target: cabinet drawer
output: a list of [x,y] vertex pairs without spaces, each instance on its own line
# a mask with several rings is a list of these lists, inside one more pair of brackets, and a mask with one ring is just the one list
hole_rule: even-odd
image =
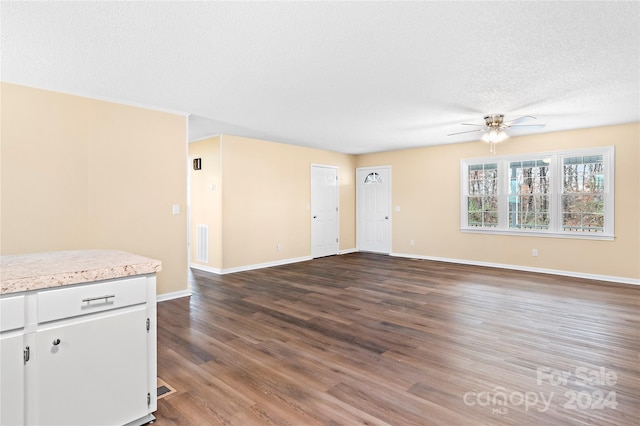
[[146,302],[146,277],[137,277],[115,281],[67,288],[39,292],[37,297],[38,305],[38,323],[45,322],[82,315],[110,310]]
[[8,297],[0,299],[0,332],[5,331],[23,328],[25,324],[25,298],[22,294],[21,296]]

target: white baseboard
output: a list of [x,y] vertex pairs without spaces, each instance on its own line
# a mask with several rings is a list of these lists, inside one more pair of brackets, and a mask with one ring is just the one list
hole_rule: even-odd
[[175,292],[161,294],[157,295],[156,300],[158,302],[160,302],[179,298],[186,297],[190,297],[192,293],[191,294],[191,290],[187,289],[188,290],[183,290]]
[[238,267],[222,269],[208,267],[200,265],[194,264],[189,265],[191,268],[213,273],[219,275],[221,275],[252,270],[266,268],[311,260],[313,258],[309,256],[305,256],[303,257],[293,258],[280,260],[271,262],[267,262],[258,264],[247,265]]
[[222,274],[222,270],[218,268],[215,268],[203,265],[195,264],[191,264],[189,268],[201,270],[206,272],[210,272],[218,275]]
[[[548,274],[603,281],[625,284],[640,285],[640,279],[636,279],[624,277],[600,275],[569,271],[530,267],[524,266],[467,260],[410,254],[398,253],[389,253],[390,256],[428,260],[470,265],[505,269]],[[310,256],[295,258],[225,269],[214,268],[196,264],[190,264],[191,268],[213,273],[219,275],[265,268],[311,260]],[[167,300],[180,297],[191,296],[190,291],[172,293],[158,296],[158,301],[162,300]],[[357,248],[341,250],[338,255],[340,255],[358,252]]]
[[391,256],[437,261],[461,264],[477,266],[481,266],[513,270],[548,274],[603,281],[625,284],[640,285],[640,279],[629,278],[625,277],[599,275],[570,271],[539,268],[516,265],[492,263],[488,262],[474,261],[459,259],[446,258],[398,253],[390,253]]
[[[306,261],[313,260],[312,256],[302,256],[304,257],[293,258],[257,264],[248,265],[237,267],[224,269],[214,268],[203,265],[191,263],[190,268],[221,275],[252,270],[284,265]],[[353,253],[359,251],[355,248],[352,248],[339,251],[338,255]]]
[[348,249],[340,250],[338,254],[340,255],[354,253],[360,251],[356,248],[350,248],[352,249]]

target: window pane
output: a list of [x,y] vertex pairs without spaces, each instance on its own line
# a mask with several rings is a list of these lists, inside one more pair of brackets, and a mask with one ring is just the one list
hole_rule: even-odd
[[513,162],[509,163],[510,171],[510,194],[547,194],[549,191],[550,173],[549,164],[542,160],[534,160],[523,162]]
[[581,213],[563,213],[563,231],[578,231],[582,230]]
[[468,200],[468,211],[470,212],[477,211],[481,211],[482,209],[482,199],[479,197],[469,197]]
[[548,160],[538,159],[537,160],[515,161],[509,163],[510,176],[509,217],[509,227],[524,229],[547,229],[549,225],[549,205],[550,199],[549,195],[551,174]]
[[604,232],[604,196],[600,195],[563,195],[563,230],[574,231],[600,232]]
[[567,214],[563,214],[563,230],[566,231],[595,232],[604,232],[604,214],[578,213],[569,213]]
[[468,166],[468,179],[467,184],[468,196],[468,225],[476,227],[493,227],[497,226],[498,210],[498,168],[497,163],[487,163],[485,164],[474,164]]
[[582,208],[583,212],[589,213],[593,213],[604,214],[604,195],[586,195],[581,198],[583,198],[583,204]]
[[532,229],[548,229],[550,217],[548,212],[549,206],[549,197],[540,195],[532,195],[530,196],[514,197],[516,202],[510,202],[509,207],[509,228]]
[[549,214],[545,212],[543,213],[537,213],[535,218],[536,228],[541,229],[548,229],[549,225]]
[[593,156],[571,157],[563,158],[563,191],[566,193],[581,193],[585,192],[600,193],[604,192],[604,163],[602,154],[597,156]]
[[583,214],[583,228],[591,232],[602,232],[604,225],[604,215],[600,214]]
[[572,195],[562,195],[562,201],[563,213],[578,213],[582,211],[582,205],[580,201],[580,197]]
[[563,168],[562,223],[562,230],[567,231],[590,232],[604,232],[605,195],[604,160],[604,155],[591,155],[587,156],[566,157],[562,159]]
[[471,226],[475,227],[482,226],[483,223],[482,218],[482,213],[481,211],[477,211],[471,212],[471,210],[468,214],[468,225]]
[[498,214],[498,198],[494,196],[487,197],[468,197],[468,225],[476,227],[487,227],[485,226],[493,227],[497,226]]
[[498,223],[498,213],[496,212],[484,212],[483,217],[484,221],[483,226],[488,227],[496,227]]
[[496,173],[486,173],[474,172],[473,176],[469,175],[468,187],[468,191],[469,195],[497,194],[498,181],[497,178]]
[[498,198],[494,196],[490,197],[484,197],[483,200],[483,211],[492,211],[497,212],[498,210]]

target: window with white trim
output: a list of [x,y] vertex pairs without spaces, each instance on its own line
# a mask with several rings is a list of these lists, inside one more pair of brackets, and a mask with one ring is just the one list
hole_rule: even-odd
[[614,146],[598,148],[461,160],[461,230],[467,232],[605,239],[612,239],[614,235],[613,219],[614,215]]
[[548,230],[550,222],[549,208],[550,204],[550,162],[546,157],[528,160],[508,162],[509,182],[509,202],[508,206],[509,216],[509,229],[527,229]]
[[473,164],[468,166],[468,193],[467,197],[468,213],[468,222],[469,226],[474,226],[492,228],[498,226],[498,167],[497,163],[482,163],[480,164]]

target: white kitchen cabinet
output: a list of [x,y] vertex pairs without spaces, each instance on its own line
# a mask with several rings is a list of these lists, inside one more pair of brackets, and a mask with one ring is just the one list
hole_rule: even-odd
[[[144,275],[26,292],[22,293],[24,312],[24,328],[2,333],[1,400],[0,425],[142,425],[154,419],[152,412],[156,410],[156,322],[155,275]],[[29,354],[27,362],[23,357],[27,345]],[[3,297],[0,301],[7,303],[8,297]]]
[[25,296],[16,296],[0,299],[0,425],[7,426],[24,424],[25,412],[25,370],[24,366],[26,357],[24,328],[25,316]]
[[0,425],[6,426],[19,425],[24,424],[25,408],[24,363],[23,359],[24,337],[23,333],[3,333],[0,338]]
[[148,410],[146,321],[147,315],[144,305],[85,317],[71,322],[63,321],[50,327],[44,327],[37,332],[37,351],[34,355],[38,366],[37,384],[38,404],[36,423],[40,425],[122,425],[146,415]]

